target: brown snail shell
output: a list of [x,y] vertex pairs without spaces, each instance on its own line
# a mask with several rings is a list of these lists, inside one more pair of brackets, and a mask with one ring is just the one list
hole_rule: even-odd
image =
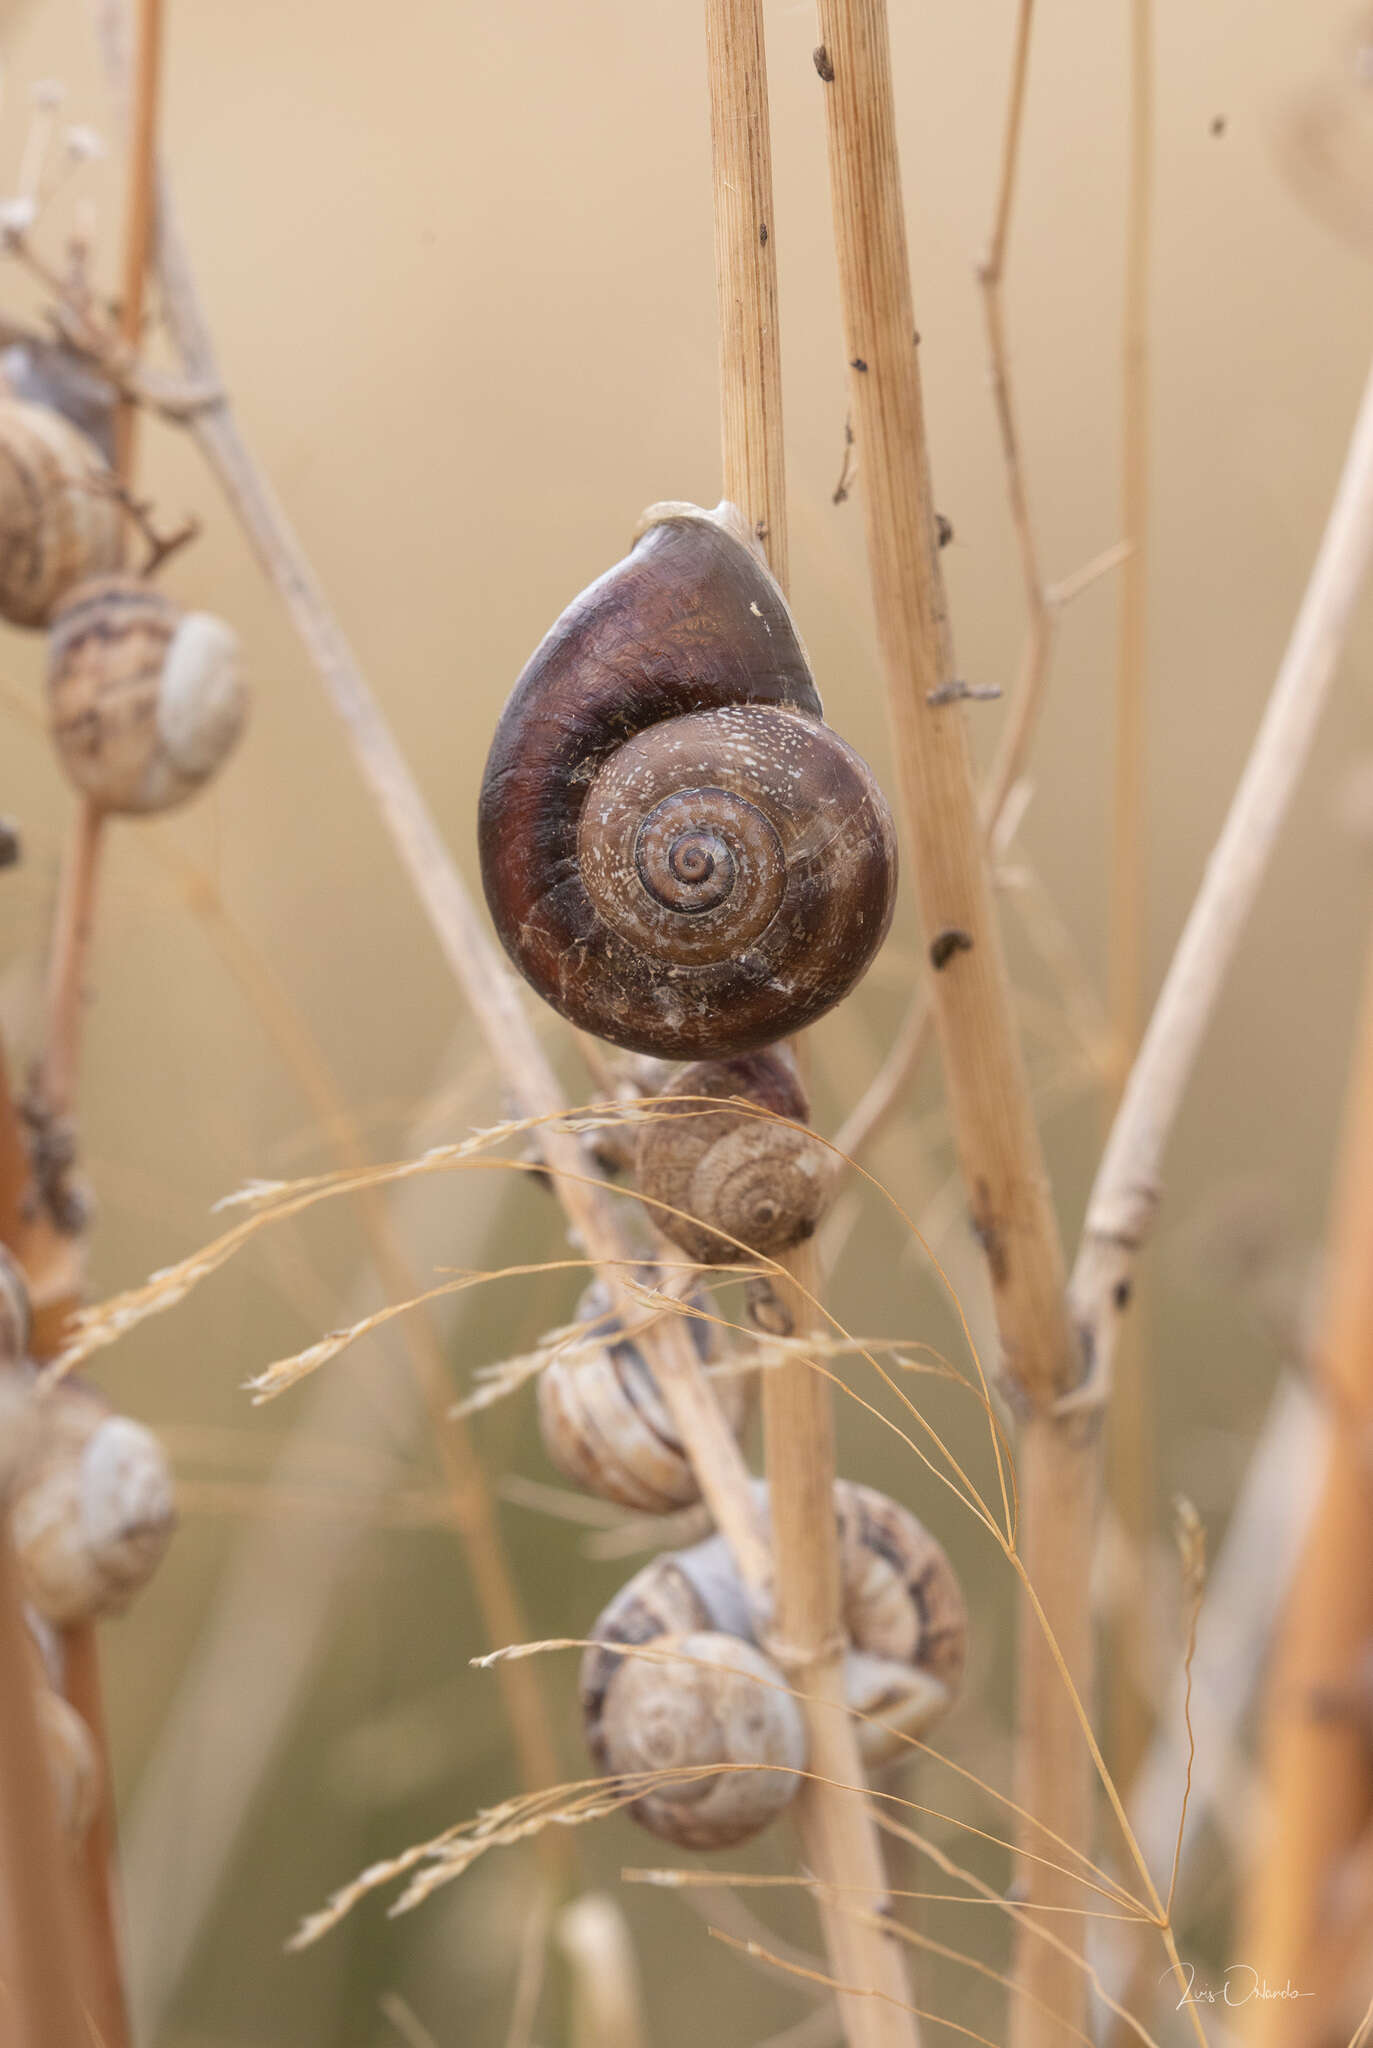
[[[875,1489],[841,1480],[834,1486],[844,1623],[850,1642],[844,1673],[847,1704],[863,1717],[856,1732],[865,1763],[875,1765],[899,1753],[906,1737],[921,1737],[951,1705],[961,1682],[967,1649],[968,1617],[956,1576],[942,1547],[909,1510]],[[642,1569],[607,1606],[590,1631],[598,1646],[583,1654],[580,1694],[589,1743],[597,1758],[604,1701],[620,1666],[613,1644],[654,1642],[660,1636],[712,1631],[755,1641],[755,1623],[724,1539],[717,1535],[687,1549],[661,1556]],[[759,1509],[766,1515],[766,1486],[758,1484]]]
[[[691,1064],[663,1091],[666,1099],[640,1128],[636,1158],[636,1184],[650,1201],[649,1214],[656,1227],[694,1259],[706,1264],[730,1264],[744,1256],[740,1248],[775,1256],[811,1236],[831,1198],[834,1174],[831,1153],[809,1133],[792,1126],[806,1121],[809,1107],[792,1063],[784,1053],[765,1051],[731,1059]],[[698,1097],[740,1097],[774,1113],[762,1118],[739,1108],[708,1109]],[[674,1113],[675,1098],[687,1098]]]
[[117,389],[92,362],[61,340],[51,341],[35,336],[18,339],[0,352],[0,377],[13,398],[58,412],[85,435],[107,463],[113,463],[115,448],[114,424],[118,401]]
[[479,808],[479,844],[487,902],[506,951],[540,994],[573,1023],[627,1049],[676,1058],[728,1056],[752,1050],[802,1028],[842,1000],[867,968],[891,921],[897,852],[890,812],[867,766],[822,720],[820,701],[785,601],[734,509],[667,505],[649,511],[631,554],[586,590],[559,619],[528,664],[502,714],[488,759]]
[[122,1611],[155,1571],[169,1543],[176,1521],[170,1470],[159,1440],[147,1428],[115,1412],[95,1389],[69,1379],[35,1402],[36,1438],[15,1477],[11,1498],[12,1529],[26,1597],[42,1617],[62,1627]]
[[[539,1375],[538,1412],[543,1442],[550,1459],[565,1476],[592,1493],[644,1513],[669,1513],[701,1498],[695,1474],[642,1351],[631,1339],[616,1336],[622,1325],[607,1309],[605,1291],[597,1282],[584,1295],[579,1312],[587,1324],[587,1345],[556,1359]],[[715,1382],[721,1405],[736,1434],[746,1428],[754,1403],[756,1373],[720,1373]],[[703,1364],[715,1357],[712,1324],[692,1316],[688,1326]]]
[[20,626],[42,626],[65,593],[81,580],[117,566],[122,542],[120,507],[110,487],[112,474],[97,447],[55,410],[14,400],[0,400],[0,616]]
[[162,811],[184,801],[207,781],[237,743],[247,715],[247,693],[240,674],[237,638],[228,626],[208,613],[184,611],[166,595],[137,576],[122,574],[88,580],[71,592],[54,613],[49,643],[48,694],[52,736],[69,779],[104,810],[131,815]]
[[606,1689],[590,1740],[595,1761],[605,1774],[626,1775],[659,1770],[693,1772],[707,1766],[733,1766],[708,1776],[687,1776],[653,1787],[629,1806],[634,1818],[656,1835],[688,1848],[714,1850],[740,1843],[755,1834],[791,1801],[808,1753],[803,1716],[776,1666],[753,1644],[733,1634],[699,1631],[662,1636],[653,1646],[666,1660],[621,1657]]

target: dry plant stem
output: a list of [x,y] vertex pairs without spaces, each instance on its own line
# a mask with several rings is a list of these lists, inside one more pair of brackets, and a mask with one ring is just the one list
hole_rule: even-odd
[[1373,374],[1369,376],[1320,549],[1258,733],[1150,1019],[1094,1182],[1071,1286],[1073,1307],[1098,1383],[1108,1379],[1117,1333],[1128,1303],[1135,1259],[1151,1229],[1158,1200],[1162,1156],[1228,967],[1302,771],[1373,554]]
[[1252,1866],[1242,1953],[1274,1984],[1290,1983],[1317,1996],[1279,2014],[1257,1998],[1246,2013],[1246,2039],[1255,2044],[1300,2044],[1318,2038],[1312,2014],[1333,1986],[1326,1950],[1335,1946],[1350,1902],[1341,1878],[1373,1818],[1373,1753],[1368,1736],[1369,1648],[1373,1641],[1373,1509],[1367,1447],[1373,1432],[1373,1011],[1373,957],[1370,953],[1345,1120],[1331,1231],[1329,1283],[1316,1370],[1332,1414],[1323,1484],[1280,1624],[1268,1683],[1263,1763],[1270,1819]]
[[[927,701],[955,672],[933,517],[896,141],[886,14],[882,0],[819,0],[836,235],[878,626],[894,719],[922,925],[941,963],[932,986],[957,1149],[975,1225],[986,1249],[1005,1376],[1027,1414],[1019,1446],[1025,1563],[1081,1696],[1090,1698],[1091,1655],[1087,1578],[1094,1498],[1093,1421],[1066,1428],[1051,1411],[1080,1379],[1079,1353],[1065,1312],[1063,1259],[1012,1010],[960,707]],[[1017,1799],[1075,1847],[1087,1847],[1091,1824],[1091,1768],[1075,1713],[1042,1634],[1022,1611]],[[1014,2002],[1013,2039],[1025,2044],[1054,2040],[1086,2020],[1083,1980],[1071,1957],[1022,1941],[1018,1979],[1031,1998]],[[1029,1862],[1022,1875],[1035,1905],[1064,1903],[1065,1881]]]
[[64,1632],[64,1693],[94,1736],[105,1790],[79,1850],[79,1880],[85,1903],[88,1996],[101,2041],[108,2048],[131,2041],[125,1994],[122,1944],[119,1926],[116,1823],[99,1663],[99,1649],[95,1625],[89,1623]]
[[[128,181],[119,328],[120,337],[132,357],[136,355],[140,342],[154,227],[156,164],[156,133],[162,57],[162,0],[136,0],[135,45],[136,56],[130,108],[128,148]],[[132,477],[137,408],[126,395],[118,407],[115,423],[115,471],[126,484]]]
[[100,858],[104,836],[104,814],[83,798],[73,821],[64,855],[53,926],[46,1003],[46,1024],[41,1089],[44,1106],[60,1116],[69,1113],[75,1105],[78,1087],[81,1029],[86,997],[86,973],[93,930]]
[[[240,434],[227,398],[222,395],[195,415],[191,429],[306,647],[448,964],[464,990],[519,1116],[559,1111],[564,1101],[555,1074],[528,1019],[517,983],[489,940],[460,874],[306,556]],[[749,1586],[764,1595],[771,1575],[767,1548],[759,1532],[745,1462],[697,1360],[690,1334],[680,1317],[668,1316],[642,1340],[716,1519]],[[156,257],[166,317],[187,376],[205,389],[223,393],[217,359],[163,177],[159,182]],[[545,1152],[563,1208],[589,1256],[601,1264],[613,1299],[623,1299],[620,1261],[632,1257],[632,1248],[606,1197],[584,1181],[585,1161],[576,1139],[553,1129],[544,1135]],[[97,11],[107,65],[122,80],[121,9],[103,0]]]
[[[797,1794],[796,1812],[807,1862],[821,1878],[880,1907],[888,1890],[879,1839],[868,1805],[838,1788],[863,1783],[854,1725],[844,1710],[840,1577],[833,1504],[835,1471],[832,1396],[828,1382],[799,1359],[763,1375],[763,1409],[776,1597],[769,1645],[804,1701],[812,1772]],[[722,457],[725,496],[742,509],[785,590],[788,570],[781,379],[766,58],[761,0],[706,0],[716,260],[721,349]],[[836,1906],[835,1897],[820,1892],[819,1905],[830,1963],[840,1983],[870,1987],[876,1997],[839,1996],[841,2016],[849,2048],[911,2048],[918,2036],[901,1952],[881,1926]],[[791,1296],[798,1329],[809,1320],[820,1277],[813,1248],[805,1247],[789,1261],[799,1284]]]
[[[1153,146],[1152,0],[1130,0],[1130,142],[1122,370],[1122,533],[1131,551],[1122,566],[1118,623],[1113,823],[1110,863],[1108,997],[1113,1058],[1105,1115],[1109,1125],[1140,1036],[1145,945],[1144,832],[1145,706],[1146,702],[1150,395],[1148,322]],[[1108,1487],[1135,1574],[1145,1569],[1154,1525],[1153,1419],[1141,1318],[1138,1311],[1117,1357],[1107,1448]],[[1143,1604],[1128,1587],[1111,1618],[1107,1713],[1114,1775],[1123,1787],[1133,1782],[1149,1737],[1149,1711],[1135,1681]]]
[[87,2048],[91,2038],[78,1996],[77,1944],[69,1866],[60,1836],[54,1795],[39,1725],[31,1675],[32,1664],[22,1613],[19,1576],[4,1505],[0,1500],[0,1796],[0,2039],[28,2048]]

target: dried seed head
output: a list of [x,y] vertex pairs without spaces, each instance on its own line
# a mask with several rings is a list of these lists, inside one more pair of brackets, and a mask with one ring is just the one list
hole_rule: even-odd
[[176,1522],[169,1466],[157,1438],[142,1425],[114,1413],[95,1389],[67,1380],[36,1404],[37,1440],[16,1479],[12,1498],[12,1525],[27,1597],[40,1614],[64,1626],[121,1611],[157,1569]]
[[715,1850],[744,1841],[764,1827],[794,1796],[797,1772],[805,1767],[807,1748],[803,1719],[776,1667],[755,1646],[732,1635],[702,1632],[661,1637],[654,1646],[667,1660],[622,1657],[605,1692],[597,1721],[587,1729],[594,1757],[606,1772],[622,1774],[729,1766],[710,1775],[665,1782],[634,1802],[629,1811],[651,1832],[687,1848]]
[[232,751],[246,720],[247,694],[239,671],[237,638],[226,624],[206,613],[184,613],[163,593],[138,577],[123,574],[89,580],[71,593],[54,615],[49,645],[48,690],[51,730],[61,760],[72,781],[104,810],[135,815],[169,809],[193,795]]
[[[662,1112],[642,1126],[635,1160],[639,1191],[666,1208],[649,1207],[653,1223],[693,1258],[705,1264],[737,1264],[749,1251],[774,1256],[809,1238],[833,1196],[833,1156],[809,1133],[792,1127],[807,1120],[808,1105],[791,1060],[784,1052],[770,1050],[729,1060],[702,1062],[684,1068],[667,1090]],[[760,1116],[733,1105],[710,1110],[699,1098],[741,1098],[772,1114]]]

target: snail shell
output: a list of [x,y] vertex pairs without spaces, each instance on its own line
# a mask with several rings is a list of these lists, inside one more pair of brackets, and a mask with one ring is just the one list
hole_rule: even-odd
[[40,405],[0,400],[0,616],[19,626],[45,625],[55,605],[78,581],[117,566],[122,544],[120,507],[110,488],[111,474],[97,447],[57,412]]
[[136,576],[121,574],[86,581],[66,598],[54,615],[49,643],[48,690],[52,734],[65,770],[75,785],[106,811],[134,814],[162,811],[187,799],[210,777],[236,744],[245,723],[248,696],[239,671],[237,638],[226,624],[206,612],[184,612],[166,595]]
[[[969,1623],[955,1573],[941,1545],[908,1510],[874,1489],[842,1480],[834,1486],[844,1624],[851,1644],[844,1671],[847,1704],[863,1717],[856,1732],[865,1763],[875,1765],[899,1753],[906,1738],[923,1735],[952,1703],[962,1679]],[[596,1755],[602,1704],[621,1664],[611,1644],[650,1642],[662,1635],[714,1631],[755,1641],[755,1627],[749,1603],[723,1538],[717,1537],[656,1559],[635,1576],[608,1605],[590,1631],[599,1646],[584,1653],[580,1692],[590,1745]],[[760,1510],[766,1515],[766,1486],[757,1487]]]
[[[597,1282],[584,1294],[579,1313],[587,1322],[587,1346],[555,1359],[539,1376],[538,1409],[542,1438],[550,1459],[566,1477],[589,1491],[640,1512],[669,1513],[701,1498],[693,1468],[669,1415],[647,1360],[632,1339],[612,1341],[622,1325],[606,1308],[606,1292]],[[742,1371],[717,1375],[715,1383],[721,1406],[737,1435],[746,1427],[753,1408],[756,1374]],[[703,1364],[714,1358],[714,1326],[693,1316],[688,1325]]]
[[576,1025],[628,1049],[675,1058],[722,1057],[752,1050],[802,1028],[842,999],[866,970],[890,923],[896,872],[895,836],[888,807],[865,763],[822,722],[820,701],[784,599],[732,507],[658,506],[648,514],[631,554],[586,590],[560,618],[526,667],[501,717],[487,764],[479,809],[479,842],[486,899],[506,951],[540,994]]
[[753,1644],[733,1634],[699,1631],[664,1636],[653,1645],[667,1660],[622,1657],[601,1700],[589,1741],[597,1764],[606,1774],[625,1775],[658,1770],[693,1772],[711,1766],[732,1766],[707,1776],[686,1776],[657,1785],[632,1803],[629,1812],[654,1834],[687,1848],[714,1850],[740,1843],[759,1831],[791,1800],[807,1757],[806,1731],[800,1710],[776,1666]]
[[[653,1223],[692,1258],[706,1264],[730,1264],[741,1259],[740,1245],[760,1254],[775,1255],[810,1237],[830,1200],[834,1178],[831,1155],[813,1136],[792,1126],[808,1117],[808,1104],[789,1057],[772,1051],[687,1066],[664,1092],[667,1098],[639,1132],[635,1178],[640,1192],[665,1208],[649,1207]],[[774,1113],[764,1118],[730,1106],[713,1112],[697,1100],[685,1100],[675,1112],[672,1099],[738,1096]]]
[[176,1522],[169,1465],[156,1437],[141,1424],[115,1413],[94,1389],[69,1379],[35,1403],[36,1439],[13,1484],[12,1527],[26,1597],[42,1617],[62,1627],[122,1611],[155,1571],[171,1538]]

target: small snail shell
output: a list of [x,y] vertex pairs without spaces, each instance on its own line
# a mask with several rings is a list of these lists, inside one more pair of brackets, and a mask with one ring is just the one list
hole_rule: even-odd
[[619,1659],[588,1731],[594,1760],[606,1774],[624,1775],[661,1770],[692,1772],[708,1766],[733,1766],[712,1775],[665,1781],[634,1801],[628,1811],[654,1834],[688,1848],[720,1850],[757,1834],[791,1799],[807,1756],[806,1732],[800,1710],[777,1669],[756,1646],[732,1634],[702,1631],[661,1636],[653,1645],[670,1662],[629,1656]]
[[62,1626],[121,1612],[156,1569],[174,1531],[175,1515],[169,1467],[157,1438],[142,1425],[115,1413],[95,1390],[68,1379],[36,1402],[37,1438],[24,1465],[16,1475],[12,1495],[12,1528],[26,1596],[42,1617]]
[[247,695],[239,670],[237,638],[226,624],[206,612],[186,613],[161,592],[136,576],[121,574],[89,580],[70,593],[53,616],[49,645],[48,692],[52,734],[65,770],[76,785],[106,811],[135,814],[162,811],[185,800],[209,778],[236,744],[246,719]]
[[121,510],[110,488],[110,471],[98,449],[75,426],[46,406],[0,400],[0,616],[19,626],[45,625],[56,603],[79,581],[118,565],[121,547]]
[[[587,1345],[555,1359],[541,1374],[537,1388],[541,1436],[550,1459],[564,1475],[591,1492],[641,1512],[665,1513],[693,1504],[700,1497],[695,1475],[642,1351],[631,1339],[612,1341],[622,1325],[607,1311],[605,1290],[597,1283],[585,1293],[579,1311],[587,1323]],[[715,1382],[721,1405],[737,1434],[743,1431],[752,1412],[756,1374],[720,1373]],[[688,1324],[701,1361],[709,1363],[714,1352],[712,1324],[692,1316]]]
[[27,1354],[31,1331],[31,1314],[26,1280],[20,1265],[4,1247],[0,1245],[0,1367],[18,1364]]
[[706,1264],[730,1264],[741,1259],[740,1245],[768,1256],[788,1249],[811,1235],[831,1197],[833,1178],[831,1155],[814,1137],[792,1125],[806,1121],[809,1107],[790,1059],[773,1051],[687,1066],[664,1092],[668,1098],[741,1097],[792,1122],[784,1123],[727,1106],[712,1112],[699,1101],[686,1099],[675,1114],[669,1099],[640,1127],[635,1177],[640,1192],[667,1207],[650,1207],[651,1221],[692,1258]]
[[540,994],[576,1025],[629,1049],[681,1059],[750,1051],[807,1025],[843,998],[866,970],[889,925],[897,868],[889,808],[864,762],[822,722],[820,701],[784,599],[733,508],[653,507],[630,555],[585,591],[554,626],[523,672],[501,717],[486,767],[479,810],[479,842],[486,899],[506,951]]
[[[857,1739],[866,1764],[877,1764],[900,1752],[904,1737],[922,1736],[951,1704],[961,1681],[967,1646],[967,1614],[958,1582],[944,1550],[913,1514],[877,1490],[843,1481],[834,1486],[844,1624],[851,1643],[845,1666],[846,1702],[861,1716]],[[581,1676],[582,1705],[593,1755],[605,1698],[620,1665],[613,1644],[650,1642],[661,1636],[714,1631],[754,1641],[754,1620],[726,1544],[717,1535],[687,1549],[659,1557],[637,1574],[608,1605],[590,1631],[598,1645],[584,1654]],[[766,1515],[766,1486],[756,1487],[760,1510]]]

